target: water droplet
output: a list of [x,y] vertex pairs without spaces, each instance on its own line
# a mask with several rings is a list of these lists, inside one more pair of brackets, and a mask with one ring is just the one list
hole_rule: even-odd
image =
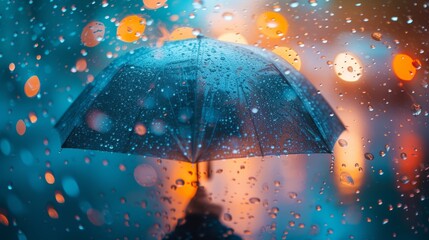
[[341,147],[345,147],[349,144],[348,143],[345,139],[340,139],[339,138],[338,143]]
[[228,213],[224,213],[223,216],[223,220],[226,221],[231,221],[232,219],[232,215]]
[[272,207],[271,212],[276,213],[280,212],[279,211],[279,208],[277,207]]
[[186,182],[182,179],[177,179],[175,182],[175,184],[179,187],[183,187],[185,183]]
[[234,16],[233,13],[229,12],[224,12],[222,15],[222,17],[225,19],[223,20],[230,21],[232,20]]
[[420,70],[422,66],[421,62],[419,61],[421,60],[415,59],[412,61],[412,65],[418,70]]
[[400,157],[402,160],[406,160],[407,158],[407,154],[405,152],[401,152],[403,153],[400,153]]
[[365,153],[364,155],[366,160],[371,160],[369,161],[374,160],[374,155],[371,153]]
[[414,103],[414,105],[413,103],[411,107],[412,113],[415,117],[416,116],[420,115],[422,111],[421,106],[418,104]]
[[410,180],[408,176],[407,175],[403,175],[400,179],[403,184],[408,184]]
[[249,199],[249,202],[253,204],[261,203],[260,202],[261,200],[260,199],[256,197],[253,197]]
[[352,186],[354,185],[354,181],[352,177],[349,173],[345,172],[341,172],[340,177],[340,182],[343,184],[347,185]]
[[281,11],[281,6],[277,4],[276,3],[273,7],[273,11],[276,12],[277,12]]
[[298,195],[296,192],[289,192],[289,198],[294,199],[296,199]]
[[388,152],[390,151],[390,147],[387,143],[385,146],[385,151]]
[[381,41],[382,37],[382,34],[379,32],[373,32],[371,35],[372,39],[373,39],[377,41]]
[[290,3],[290,7],[293,8],[295,8],[299,6],[299,2],[298,1],[294,1]]

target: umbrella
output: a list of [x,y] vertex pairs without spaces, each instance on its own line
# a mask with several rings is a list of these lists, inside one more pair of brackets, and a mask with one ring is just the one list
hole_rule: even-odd
[[305,153],[330,153],[337,138],[345,128],[329,105],[306,78],[285,61],[273,54],[256,47],[223,42],[203,37],[193,39],[171,42],[159,48],[141,48],[119,58],[98,74],[94,82],[88,85],[57,123],[55,127],[59,131],[63,148],[78,148],[150,156],[158,158],[192,162],[271,155],[279,155]]

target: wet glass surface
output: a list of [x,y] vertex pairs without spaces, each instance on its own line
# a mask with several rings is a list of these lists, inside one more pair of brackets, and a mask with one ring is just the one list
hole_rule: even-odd
[[47,1],[0,1],[0,65],[1,69],[0,108],[0,239],[172,239],[189,234],[207,239],[209,235],[230,239],[425,239],[429,237],[428,181],[428,45],[429,2],[425,1],[203,1],[197,0]]

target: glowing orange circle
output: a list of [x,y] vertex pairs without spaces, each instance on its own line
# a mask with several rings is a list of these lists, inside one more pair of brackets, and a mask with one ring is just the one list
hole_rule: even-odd
[[29,97],[33,97],[37,95],[40,89],[40,81],[38,77],[34,75],[35,76],[31,76],[26,82],[24,86],[24,91],[28,98]]
[[301,68],[302,61],[297,52],[290,48],[286,47],[278,47],[274,49],[273,52],[274,53],[278,55],[284,59],[289,63],[296,69],[299,71]]
[[45,173],[45,179],[48,184],[54,184],[55,182],[55,178],[52,172],[48,171]]
[[285,35],[288,29],[289,25],[287,21],[281,14],[274,12],[265,12],[260,15],[257,19],[257,26],[259,30],[260,31],[265,35],[271,38],[279,38]]
[[15,65],[13,62],[9,64],[9,69],[11,72],[15,70]]
[[144,31],[146,27],[146,21],[143,17],[136,15],[131,15],[122,19],[117,29],[117,36],[121,41],[128,42],[132,42],[136,41],[142,36]]
[[82,72],[86,70],[87,68],[87,63],[86,59],[82,58],[78,60],[77,59],[76,65],[76,69],[78,72]]
[[228,42],[243,44],[248,44],[248,42],[244,36],[238,33],[228,32],[223,34],[218,37],[218,40]]
[[4,225],[5,226],[9,226],[9,221],[7,217],[2,213],[0,211],[0,223]]
[[59,217],[58,212],[52,207],[48,207],[48,209],[47,209],[49,217],[51,217],[53,219],[58,219]]
[[16,130],[18,134],[19,135],[21,136],[25,134],[26,130],[26,125],[24,121],[22,120],[18,120],[18,122],[16,124]]
[[86,25],[82,31],[81,36],[81,41],[85,46],[89,47],[93,47],[97,46],[104,37],[105,31],[105,27],[103,23],[96,21],[92,21]]
[[392,66],[394,74],[400,79],[406,81],[411,81],[414,77],[416,74],[416,68],[413,64],[413,59],[409,56],[405,54],[396,54],[392,62]]
[[134,132],[138,135],[142,136],[146,134],[147,130],[145,126],[146,125],[144,125],[140,123],[136,124],[134,128]]
[[61,204],[65,202],[65,199],[61,192],[58,192],[58,190],[55,194],[55,198],[57,202]]
[[147,9],[151,9],[152,10],[160,8],[164,6],[167,1],[168,0],[143,0],[144,5]]

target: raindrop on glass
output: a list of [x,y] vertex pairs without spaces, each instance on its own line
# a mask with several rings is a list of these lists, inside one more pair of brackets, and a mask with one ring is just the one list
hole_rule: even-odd
[[415,103],[411,106],[412,114],[415,116],[417,116],[421,114],[422,110],[420,105]]
[[377,41],[381,41],[382,37],[382,34],[379,32],[373,32],[371,35],[372,39],[373,39]]
[[226,221],[231,221],[232,219],[232,215],[228,213],[224,213],[223,216],[223,220]]
[[345,147],[349,144],[348,143],[345,139],[340,139],[339,138],[338,143],[341,147]]
[[340,182],[343,184],[347,185],[352,186],[354,185],[354,181],[352,177],[349,173],[345,172],[342,172],[340,175]]
[[260,199],[256,197],[253,197],[249,199],[249,202],[253,204],[261,203],[260,202],[261,200]]
[[185,182],[183,179],[177,179],[175,182],[175,184],[179,187],[180,187],[184,186]]
[[365,153],[364,155],[366,160],[371,160],[369,161],[374,160],[374,155],[371,153]]
[[290,192],[289,194],[289,198],[294,199],[296,199],[298,195],[298,194],[294,192]]
[[403,184],[408,184],[409,182],[410,181],[408,176],[406,175],[405,175],[400,178],[400,179]]
[[225,19],[223,20],[230,21],[232,20],[234,15],[230,12],[226,12],[222,14],[222,17]]

